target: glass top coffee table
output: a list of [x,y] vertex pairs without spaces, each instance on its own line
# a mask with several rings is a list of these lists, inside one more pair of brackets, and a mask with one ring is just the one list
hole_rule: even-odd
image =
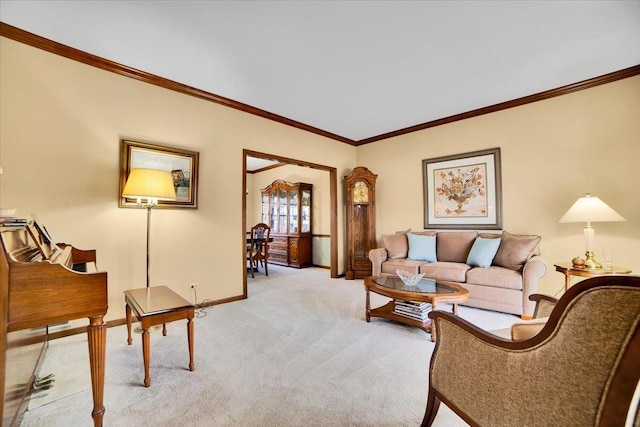
[[[453,313],[457,314],[459,302],[465,301],[468,297],[469,291],[457,284],[450,282],[427,279],[422,279],[414,286],[406,286],[398,276],[369,276],[364,279],[366,294],[366,321],[370,322],[371,317],[381,317],[418,327],[431,335],[431,340],[436,341],[436,329],[431,327],[431,320],[428,316],[429,311],[436,310],[438,302],[453,303]],[[370,291],[393,299],[381,307],[371,309],[370,304]]]

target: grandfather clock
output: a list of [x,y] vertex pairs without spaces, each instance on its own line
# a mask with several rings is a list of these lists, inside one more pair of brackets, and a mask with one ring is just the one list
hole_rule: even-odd
[[375,183],[377,176],[364,167],[356,167],[349,175],[345,176],[346,188],[347,253],[348,261],[346,275],[346,280],[352,280],[356,278],[362,278],[371,275],[371,263],[368,257],[369,250],[376,248],[375,223]]

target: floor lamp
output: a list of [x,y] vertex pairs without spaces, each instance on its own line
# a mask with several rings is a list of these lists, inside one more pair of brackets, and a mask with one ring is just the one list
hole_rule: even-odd
[[123,191],[122,196],[129,198],[135,198],[138,205],[146,207],[147,211],[146,238],[146,287],[149,288],[150,266],[149,258],[150,236],[150,227],[151,209],[158,204],[158,200],[176,200],[176,194],[172,177],[170,172],[155,169],[133,168],[130,172]]

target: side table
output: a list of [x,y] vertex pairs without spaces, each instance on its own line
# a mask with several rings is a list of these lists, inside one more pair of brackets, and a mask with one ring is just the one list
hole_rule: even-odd
[[573,276],[584,277],[586,278],[600,276],[626,274],[631,274],[631,270],[623,267],[615,266],[610,270],[607,270],[603,268],[597,269],[590,269],[573,267],[573,263],[558,263],[553,265],[557,271],[565,275],[565,293],[571,285],[570,281]]
[[167,287],[162,285],[157,287],[141,288],[124,291],[126,306],[126,317],[128,337],[127,344],[132,345],[131,325],[132,321],[132,310],[134,315],[141,324],[142,333],[143,358],[145,374],[144,383],[145,387],[149,387],[151,382],[149,373],[150,353],[150,339],[149,328],[155,325],[163,324],[163,336],[166,336],[166,323],[187,318],[187,329],[189,353],[189,370],[194,372],[195,368],[193,355],[194,339],[194,305]]

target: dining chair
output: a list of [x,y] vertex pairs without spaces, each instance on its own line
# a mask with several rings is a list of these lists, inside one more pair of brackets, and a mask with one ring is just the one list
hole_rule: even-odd
[[255,278],[254,271],[258,271],[258,263],[264,266],[266,276],[268,276],[268,244],[270,236],[270,226],[264,223],[258,223],[251,228],[250,236],[247,243],[247,254],[246,258],[249,262],[249,266],[251,273],[251,277]]

